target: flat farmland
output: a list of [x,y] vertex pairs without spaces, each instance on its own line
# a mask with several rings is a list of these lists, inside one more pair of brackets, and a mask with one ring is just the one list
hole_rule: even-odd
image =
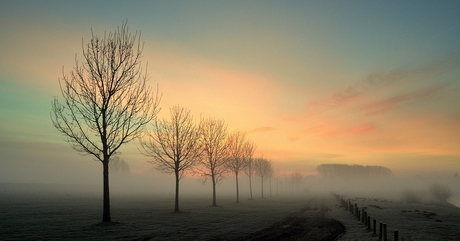
[[[328,192],[310,192],[299,195],[276,196],[251,200],[242,199],[236,204],[233,195],[218,198],[218,207],[212,207],[210,197],[206,196],[182,195],[180,203],[181,212],[173,213],[173,195],[112,195],[111,200],[112,219],[114,223],[107,225],[100,225],[102,213],[102,198],[98,192],[80,192],[46,191],[16,190],[2,188],[0,194],[0,240],[211,240],[215,241],[228,240],[232,241],[251,240],[338,240],[342,241],[363,240],[379,240],[379,238],[360,221],[342,207],[337,199]],[[345,199],[357,204],[360,209],[366,209],[371,218],[388,224],[388,240],[393,240],[393,230],[399,230],[399,240],[460,240],[460,209],[453,206],[447,207],[425,204],[407,204],[394,199],[374,198],[370,196],[344,195]]]
[[276,197],[250,200],[243,200],[236,204],[233,197],[226,197],[219,200],[217,207],[212,207],[210,198],[204,197],[182,196],[180,204],[181,212],[177,213],[172,212],[174,204],[173,197],[140,195],[134,196],[121,196],[113,195],[111,199],[112,225],[99,225],[102,214],[102,198],[97,195],[41,193],[27,194],[10,193],[1,195],[0,200],[0,239],[13,240],[135,240],[192,240],[233,239],[244,236],[267,227],[293,213],[297,212],[308,205],[312,198],[307,196],[291,198]]

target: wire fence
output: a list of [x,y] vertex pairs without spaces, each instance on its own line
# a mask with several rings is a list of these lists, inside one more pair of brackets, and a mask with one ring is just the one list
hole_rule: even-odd
[[[346,201],[343,197],[335,193],[332,193],[335,197],[347,211],[349,211],[358,221],[362,222],[365,227],[371,232],[372,231],[374,235],[379,235],[379,240],[388,241],[388,230],[387,223],[379,222],[378,229],[377,228],[377,220],[370,217],[372,216],[368,213],[366,208],[358,208],[358,203],[352,203],[351,200]],[[393,232],[393,241],[399,241],[399,232],[396,228]]]

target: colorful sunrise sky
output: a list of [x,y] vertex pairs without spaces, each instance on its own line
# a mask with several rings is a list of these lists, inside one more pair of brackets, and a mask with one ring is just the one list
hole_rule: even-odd
[[[142,63],[151,77],[149,84],[158,87],[162,96],[160,117],[168,116],[169,107],[177,104],[190,109],[196,118],[209,116],[224,119],[230,130],[243,130],[257,145],[256,155],[271,158],[277,169],[286,172],[299,171],[305,174],[314,174],[316,166],[322,163],[342,163],[387,166],[397,173],[412,172],[429,172],[460,173],[460,1],[40,1],[0,1],[0,182],[46,181],[53,178],[80,178],[97,164],[90,156],[81,156],[71,149],[62,136],[52,125],[50,118],[52,98],[60,95],[58,78],[73,68],[76,58],[81,60],[81,46],[91,38],[91,30],[97,35],[114,30],[127,18],[130,31],[140,30],[145,46]],[[139,153],[137,141],[122,148],[122,157],[130,166],[133,173],[142,173],[151,167]]]

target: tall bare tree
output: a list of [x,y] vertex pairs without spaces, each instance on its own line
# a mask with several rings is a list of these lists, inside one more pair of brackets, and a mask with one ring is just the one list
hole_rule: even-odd
[[141,66],[141,59],[144,46],[140,41],[140,32],[130,33],[126,21],[113,32],[105,33],[102,38],[93,33],[90,42],[86,44],[82,43],[83,61],[79,62],[76,57],[74,68],[69,75],[63,74],[59,81],[63,101],[55,97],[52,103],[51,119],[55,127],[66,137],[66,141],[70,144],[72,148],[84,155],[90,155],[103,164],[103,213],[102,222],[110,222],[109,167],[110,158],[118,152],[120,147],[138,137],[147,123],[154,119],[158,111],[159,97],[147,84],[149,78],[146,71],[144,72]]
[[243,157],[246,163],[245,173],[248,175],[249,180],[250,200],[254,199],[253,198],[252,189],[252,175],[254,172],[254,161],[253,157],[256,147],[253,141],[246,141],[243,146]]
[[263,185],[266,180],[273,171],[272,163],[268,160],[263,158],[256,158],[254,162],[254,166],[255,172],[261,179],[261,196],[263,199],[264,195],[264,185]]
[[236,202],[239,203],[239,179],[238,181],[239,173],[245,169],[247,163],[244,157],[244,153],[245,133],[240,131],[235,131],[228,135],[228,157],[226,160],[226,166],[235,174],[236,186]]
[[147,133],[145,137],[141,140],[141,153],[150,158],[149,163],[154,164],[156,169],[166,173],[175,175],[175,206],[174,211],[179,213],[179,183],[181,178],[196,165],[199,163],[202,152],[202,146],[200,140],[200,126],[196,124],[189,110],[179,106],[170,107],[170,121],[165,119],[159,120],[157,119],[153,125],[154,129],[153,133]]
[[202,121],[201,135],[201,139],[203,147],[203,158],[201,162],[203,168],[200,169],[201,174],[205,177],[205,181],[209,178],[211,178],[212,184],[213,197],[212,206],[217,206],[216,195],[216,185],[225,177],[228,172],[228,169],[225,163],[227,155],[228,146],[227,143],[227,127],[223,120],[217,120],[212,118],[208,118]]

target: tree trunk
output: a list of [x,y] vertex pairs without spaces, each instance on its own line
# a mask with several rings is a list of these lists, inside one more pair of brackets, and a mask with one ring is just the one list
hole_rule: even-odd
[[212,180],[213,196],[213,201],[212,206],[217,206],[216,199],[216,184],[215,175],[213,172],[212,176]]
[[176,183],[175,196],[175,207],[174,212],[179,212],[179,180],[180,182],[179,172],[176,171],[175,174]]
[[272,196],[272,189],[271,178],[269,178],[269,194],[271,198]]
[[264,181],[263,177],[261,177],[261,198],[264,198],[264,189],[263,185]]
[[236,203],[239,203],[239,192],[238,177],[238,172],[235,173],[236,179]]
[[250,200],[253,200],[252,189],[252,180],[251,176],[253,175],[249,174],[249,178],[250,192]]
[[103,215],[102,222],[111,222],[110,208],[110,204],[109,185],[109,161],[107,160],[103,162]]

